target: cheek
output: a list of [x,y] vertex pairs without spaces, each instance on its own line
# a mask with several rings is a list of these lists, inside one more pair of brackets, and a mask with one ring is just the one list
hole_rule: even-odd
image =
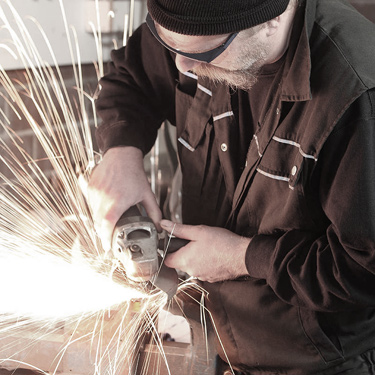
[[227,49],[210,63],[205,65],[208,67],[214,66],[215,67],[224,69],[228,69],[233,66],[233,62],[235,61],[235,56],[237,56],[238,52],[236,48],[232,48],[231,44]]
[[269,53],[269,47],[263,43],[257,42],[247,46],[239,53],[238,58],[236,62],[240,69],[243,68],[245,69],[253,66],[258,68],[265,63],[266,58]]

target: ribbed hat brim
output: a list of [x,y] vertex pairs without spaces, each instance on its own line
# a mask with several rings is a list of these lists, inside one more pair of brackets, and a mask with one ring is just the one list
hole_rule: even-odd
[[171,31],[182,34],[191,35],[215,35],[231,33],[247,29],[268,21],[282,14],[286,9],[290,0],[147,0],[147,4],[150,15],[155,21],[163,27]]

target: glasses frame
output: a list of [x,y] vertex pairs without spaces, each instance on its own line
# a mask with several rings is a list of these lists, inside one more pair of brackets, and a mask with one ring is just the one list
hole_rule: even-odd
[[190,53],[181,51],[170,46],[166,43],[164,41],[157,32],[155,24],[152,18],[148,12],[146,19],[146,23],[151,32],[156,39],[166,48],[171,51],[175,53],[194,60],[201,61],[206,63],[210,63],[226,50],[227,48],[238,34],[238,32],[235,32],[229,35],[229,37],[219,46],[213,49],[207,51],[196,53]]

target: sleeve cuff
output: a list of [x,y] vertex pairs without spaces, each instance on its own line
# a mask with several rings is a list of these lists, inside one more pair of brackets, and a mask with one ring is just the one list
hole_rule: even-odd
[[246,252],[245,261],[247,270],[250,276],[256,278],[263,279],[267,279],[272,259],[272,255],[276,246],[276,243],[278,239],[278,236],[266,235],[255,235],[251,240]]
[[157,133],[150,132],[147,137],[143,136],[141,132],[134,131],[125,121],[122,121],[117,123],[108,125],[102,125],[96,129],[96,137],[100,151],[104,154],[108,149],[116,147],[127,146],[133,146],[141,149],[144,155],[148,153],[152,147],[156,139]]

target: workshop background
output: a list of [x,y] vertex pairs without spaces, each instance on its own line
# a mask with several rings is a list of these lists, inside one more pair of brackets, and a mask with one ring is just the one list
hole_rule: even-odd
[[[48,37],[54,51],[68,91],[74,96],[75,79],[72,68],[72,61],[68,48],[67,37],[59,4],[59,0],[11,0],[12,4],[28,26],[34,40],[40,46],[42,55],[52,66],[54,63],[37,27],[27,17],[32,16],[38,21]],[[131,33],[144,20],[146,13],[146,0],[99,0],[101,15],[100,23],[101,27],[103,52],[102,58],[104,62],[108,61],[111,49],[116,45],[121,46]],[[90,23],[97,25],[95,0],[63,0],[68,24],[75,28],[80,48],[80,54],[84,86],[89,95],[95,92],[97,84],[97,75],[94,62],[98,60],[98,51],[95,38]],[[22,139],[24,148],[34,160],[41,160],[37,163],[47,176],[53,178],[51,166],[48,161],[44,161],[45,155],[28,122],[18,119],[11,107],[11,102],[0,97],[0,109],[10,120],[12,131]],[[156,173],[158,180],[155,184],[154,190],[159,188],[159,196],[163,194],[160,189],[171,183],[175,167],[167,151],[168,147],[164,137],[164,130],[156,153],[158,160],[157,168],[161,171]],[[0,64],[11,78],[20,79],[20,86],[24,80],[24,69],[20,62],[15,60],[9,55],[2,52],[0,58]],[[85,373],[85,366],[89,366],[88,358],[76,357],[72,352],[67,354],[64,372],[72,374]],[[44,361],[48,367],[49,351],[55,351],[62,342],[57,334],[56,341],[41,342],[38,354],[40,358],[39,364],[42,368]],[[371,21],[375,23],[375,0],[351,0],[352,4]],[[179,332],[173,331],[173,327],[164,328],[176,341],[186,343],[186,337],[178,338]],[[149,154],[146,159],[146,168],[151,175],[152,164],[150,160],[155,160],[155,154]],[[5,143],[9,136],[0,126],[0,137]],[[0,173],[11,176],[6,166],[0,164]],[[186,347],[180,346],[181,358],[186,358]],[[95,117],[91,117],[90,122],[94,133]],[[38,121],[39,115],[36,111],[30,114]],[[0,375],[6,374],[7,370],[0,368]],[[4,89],[0,86],[0,92],[6,96]],[[181,324],[186,331],[186,325],[183,321]],[[0,40],[4,31],[0,29]],[[110,12],[112,17],[107,17]],[[16,374],[22,374],[21,370]]]

